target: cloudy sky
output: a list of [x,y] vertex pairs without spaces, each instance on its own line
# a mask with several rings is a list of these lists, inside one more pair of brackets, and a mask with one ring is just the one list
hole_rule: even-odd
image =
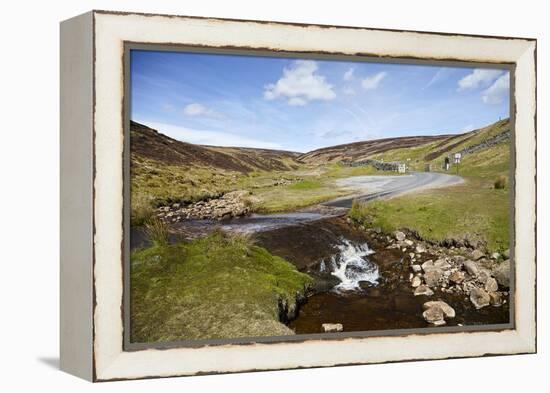
[[178,140],[207,145],[259,147],[306,152],[317,148],[358,141],[396,136],[458,133],[481,127],[509,116],[509,73],[502,70],[315,60],[132,50],[131,55],[131,118]]

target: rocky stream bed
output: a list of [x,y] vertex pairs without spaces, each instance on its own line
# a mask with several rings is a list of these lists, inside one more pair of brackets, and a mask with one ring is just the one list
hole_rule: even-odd
[[[487,255],[482,244],[462,239],[450,240],[436,244],[422,240],[413,232],[404,230],[389,234],[382,233],[381,229],[358,226],[344,216],[346,209],[320,207],[316,210],[269,216],[251,215],[243,199],[247,192],[234,192],[217,199],[185,206],[177,204],[158,209],[157,216],[171,226],[172,240],[199,237],[215,229],[253,233],[257,244],[293,263],[301,271],[307,273],[316,281],[292,319],[283,321],[298,334],[343,331],[366,331],[443,326],[465,326],[509,323],[510,315],[510,263],[508,253]],[[140,246],[148,242],[138,230],[132,233],[132,247]]]

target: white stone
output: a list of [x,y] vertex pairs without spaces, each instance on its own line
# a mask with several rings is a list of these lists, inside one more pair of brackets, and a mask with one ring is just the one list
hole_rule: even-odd
[[428,296],[432,296],[434,293],[428,286],[424,285],[420,285],[420,286],[416,288],[414,292],[414,296],[422,296],[420,295]]
[[405,240],[406,236],[403,232],[399,231],[396,231],[394,234],[395,238],[399,241],[401,241]]
[[340,323],[323,323],[322,326],[324,332],[342,332],[343,330],[343,325]]
[[444,301],[429,301],[423,304],[423,309],[426,310],[433,307],[439,307],[443,312],[446,318],[455,318],[456,314],[454,309]]

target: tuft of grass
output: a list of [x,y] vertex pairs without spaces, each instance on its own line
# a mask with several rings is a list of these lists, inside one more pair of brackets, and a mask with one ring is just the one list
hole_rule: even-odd
[[354,223],[364,224],[368,221],[369,217],[369,210],[366,203],[355,200],[353,200],[352,205],[348,212],[348,216]]
[[131,200],[131,215],[130,220],[131,222],[131,226],[142,226],[153,217],[154,213],[154,208],[152,199],[147,197],[147,196],[142,194],[140,195],[132,195]]
[[168,244],[168,238],[169,234],[167,225],[164,222],[157,218],[152,218],[147,221],[144,226],[144,229],[147,236],[155,245],[160,246],[164,246]]
[[219,231],[208,236],[185,243],[158,245],[133,252],[131,256],[130,286],[131,342],[150,342],[283,335],[290,335],[295,333],[279,320],[281,304],[288,310],[296,310],[297,297],[304,296],[312,280],[308,275],[298,272],[292,264],[253,244],[252,238],[242,235],[227,235]]
[[495,180],[494,184],[494,188],[497,189],[505,189],[507,185],[507,177],[502,175]]

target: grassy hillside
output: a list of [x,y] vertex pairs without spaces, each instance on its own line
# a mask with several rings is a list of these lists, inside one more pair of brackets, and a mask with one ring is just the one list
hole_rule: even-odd
[[303,162],[311,164],[317,164],[336,163],[345,160],[357,161],[367,158],[371,158],[378,154],[399,149],[408,149],[413,148],[431,143],[448,139],[449,135],[440,135],[438,136],[417,136],[389,138],[374,140],[358,142],[319,149],[301,155],[297,158]]
[[222,147],[200,146],[175,140],[139,123],[130,122],[131,166],[132,224],[141,225],[152,213],[154,207],[174,202],[193,202],[218,196],[228,192],[247,187],[253,179],[261,178],[262,174],[269,173],[271,183],[288,173],[299,168],[301,164],[297,160],[298,153],[276,150]]
[[131,122],[131,197],[132,225],[141,225],[152,215],[155,207],[176,202],[194,202],[216,197],[228,192],[243,189],[251,191],[250,203],[254,211],[269,212],[279,212],[298,208],[321,202],[344,195],[349,192],[336,188],[333,183],[334,178],[380,173],[373,168],[354,168],[344,167],[335,163],[311,164],[300,161],[297,153],[275,150],[243,148],[201,146],[177,141],[141,124]]
[[[199,146],[176,141],[137,123],[132,123],[131,158],[132,224],[141,226],[153,213],[153,207],[174,202],[191,202],[216,197],[230,191],[245,189],[250,191],[249,203],[253,211],[269,213],[293,210],[342,196],[349,192],[333,185],[336,178],[363,175],[384,174],[371,167],[348,167],[338,164],[340,160],[372,158],[380,160],[406,162],[412,170],[423,170],[430,163],[433,171],[442,171],[444,158],[458,151],[480,147],[471,153],[464,155],[458,170],[467,181],[459,186],[422,192],[370,204],[360,211],[369,217],[363,218],[389,231],[398,228],[412,228],[428,239],[441,240],[445,238],[466,236],[484,241],[489,249],[504,249],[508,247],[509,201],[509,186],[505,184],[499,189],[495,189],[495,183],[508,176],[510,161],[510,143],[505,140],[500,143],[486,144],[510,129],[507,119],[484,128],[463,134],[449,136],[397,138],[351,144],[322,149],[299,156],[295,153],[258,149]],[[452,166],[449,172],[456,173],[456,167]]]
[[[411,169],[423,171],[426,164],[432,164],[432,170],[442,171],[445,157],[461,151],[469,147],[478,145],[510,129],[509,123],[509,119],[505,119],[480,129],[465,133],[451,136],[439,141],[433,141],[410,148],[397,148],[375,154],[369,157],[375,159],[387,161],[397,161],[406,162]],[[497,145],[473,154],[465,154],[461,163],[461,168],[470,171],[479,168],[487,174],[495,174],[494,170],[486,170],[486,167],[503,164],[507,164],[509,159],[509,150],[507,144],[499,144]],[[507,168],[501,166],[501,172]]]
[[279,320],[281,310],[291,312],[296,309],[297,296],[304,296],[312,280],[309,276],[298,272],[292,264],[251,243],[249,239],[241,236],[231,236],[218,232],[207,237],[187,243],[159,244],[149,248],[136,251],[131,255],[131,318],[132,322],[131,337],[132,342],[159,342],[166,341],[284,335],[295,334]]
[[[443,161],[446,155],[474,147],[481,149],[469,154],[465,154],[459,167],[459,174],[465,178],[465,183],[451,187],[425,191],[387,200],[373,202],[365,205],[355,204],[350,213],[350,217],[360,223],[379,227],[388,232],[404,228],[416,230],[425,239],[436,241],[466,238],[485,245],[489,251],[502,251],[509,248],[510,192],[507,180],[510,168],[510,144],[508,140],[485,147],[480,145],[509,130],[509,121],[506,119],[484,128],[456,136],[443,141],[429,143],[408,149],[395,149],[374,155],[372,158],[387,160],[407,161],[412,168],[423,169],[429,162],[434,170],[442,171]],[[456,166],[452,165],[450,173],[456,173]]]

